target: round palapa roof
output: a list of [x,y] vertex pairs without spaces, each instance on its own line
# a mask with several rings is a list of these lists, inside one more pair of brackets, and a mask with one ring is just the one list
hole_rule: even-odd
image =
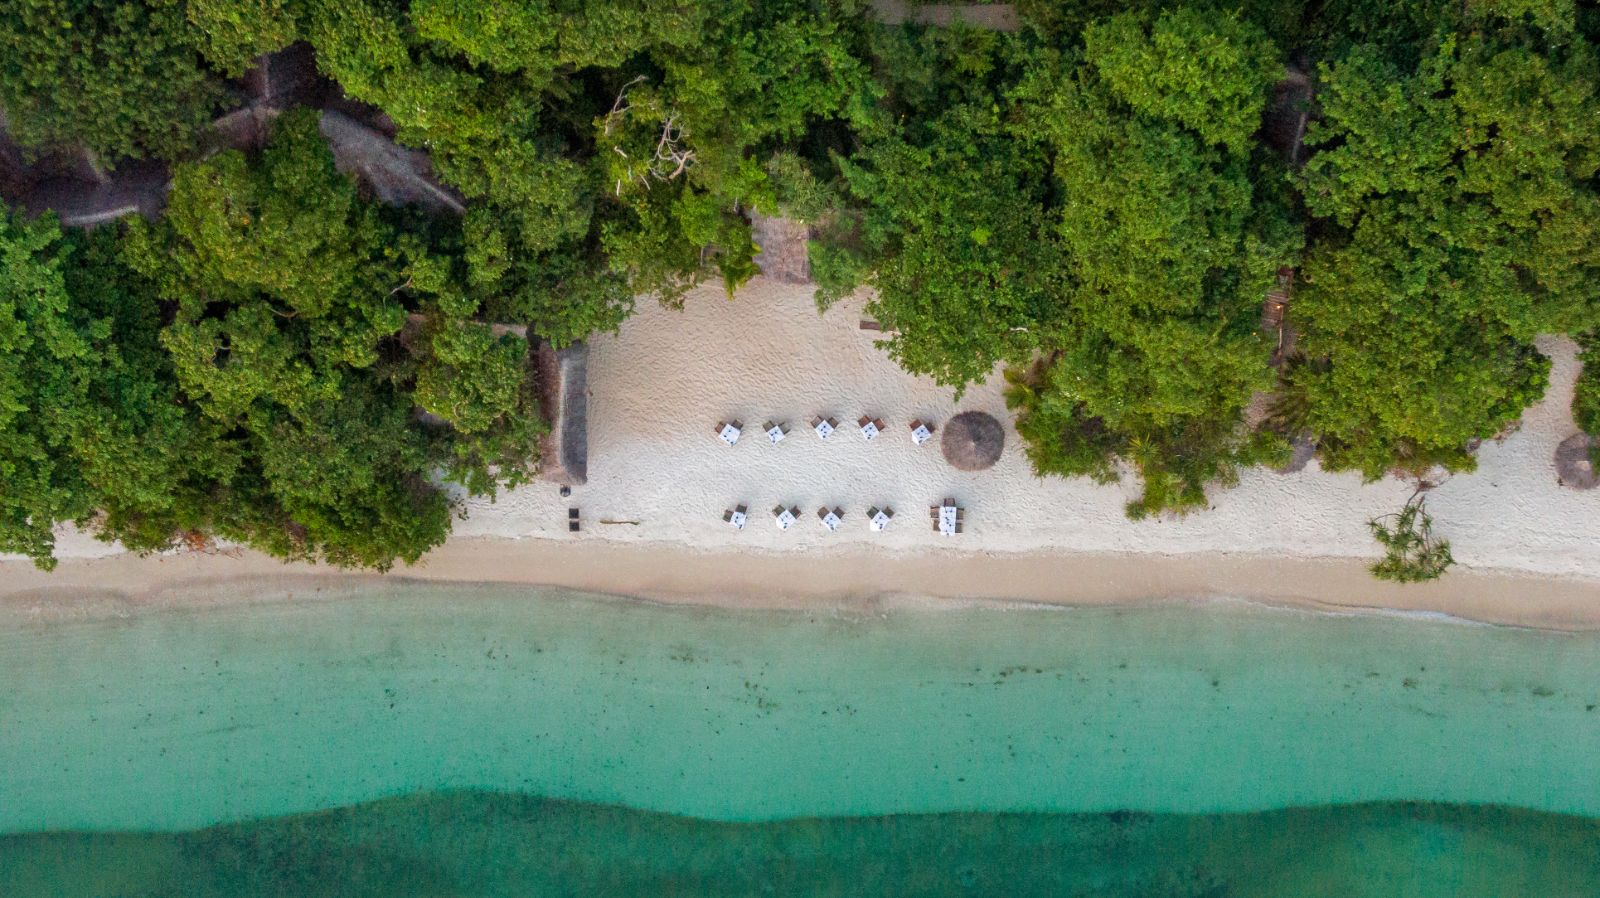
[[941,442],[941,449],[946,459],[952,466],[965,471],[974,471],[986,469],[994,465],[1000,457],[1004,446],[1005,435],[1003,425],[988,413],[969,411],[957,415],[944,426]]
[[1589,453],[1595,441],[1588,434],[1580,432],[1565,439],[1558,447],[1555,453],[1554,463],[1562,485],[1581,490],[1591,489],[1600,484],[1600,479],[1595,470]]

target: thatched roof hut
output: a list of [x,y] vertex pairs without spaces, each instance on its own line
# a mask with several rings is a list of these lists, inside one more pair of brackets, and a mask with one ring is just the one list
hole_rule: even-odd
[[959,414],[945,424],[941,441],[941,449],[947,461],[959,470],[976,471],[993,467],[1003,452],[1005,436],[1004,429],[999,421],[987,413],[969,411]]
[[750,216],[753,240],[760,250],[753,259],[763,276],[788,283],[803,284],[811,282],[808,248],[808,242],[812,235],[811,226],[805,222],[788,218],[766,216],[752,212]]
[[559,351],[540,340],[533,361],[538,367],[541,392],[541,410],[551,428],[542,445],[540,475],[543,479],[570,486],[584,485],[587,480],[587,375],[588,345],[581,341]]
[[1589,490],[1600,484],[1592,459],[1591,452],[1595,445],[1595,439],[1582,431],[1565,439],[1558,447],[1555,453],[1554,462],[1561,485],[1580,490]]

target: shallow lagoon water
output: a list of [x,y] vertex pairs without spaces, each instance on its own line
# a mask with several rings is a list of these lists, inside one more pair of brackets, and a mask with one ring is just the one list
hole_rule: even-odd
[[[154,613],[112,620],[0,626],[0,834],[0,894],[270,894],[266,876],[285,894],[317,894],[307,883],[326,878],[360,894],[468,894],[750,894],[884,894],[883,877],[927,873],[926,894],[1288,894],[1247,890],[1293,870],[1300,895],[1318,883],[1398,882],[1380,869],[1415,870],[1417,887],[1371,894],[1510,894],[1508,882],[1558,895],[1600,895],[1600,638],[1387,617],[1338,617],[1228,606],[814,614],[665,607],[520,588],[458,589],[410,586],[349,599]],[[138,877],[93,885],[86,874]]]

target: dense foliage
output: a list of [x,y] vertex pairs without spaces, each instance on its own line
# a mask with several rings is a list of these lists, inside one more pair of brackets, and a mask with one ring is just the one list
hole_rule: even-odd
[[[1233,23],[1220,29],[1205,17],[1163,13],[1155,18],[1128,13],[1090,25],[1082,59],[1046,60],[1020,85],[1025,135],[1044,144],[1053,160],[1053,187],[1062,201],[1054,213],[1054,236],[1063,272],[1058,294],[1064,299],[1046,359],[1029,374],[1026,389],[1012,393],[1020,408],[1019,429],[1030,442],[1030,455],[1040,473],[1110,475],[1113,457],[1131,462],[1143,476],[1145,494],[1128,508],[1132,515],[1202,507],[1206,483],[1232,480],[1238,464],[1269,459],[1274,441],[1247,433],[1241,418],[1254,393],[1270,387],[1269,348],[1257,330],[1260,303],[1278,268],[1293,261],[1301,236],[1274,182],[1283,172],[1269,155],[1250,146],[1248,121],[1259,121],[1275,71],[1276,50],[1261,30]],[[1183,78],[1152,74],[1152,58],[1176,54],[1206,74]]]
[[63,393],[71,396],[90,350],[86,337],[71,325],[56,231],[48,225],[27,225],[8,215],[0,220],[0,478],[6,487],[0,494],[0,546],[47,562],[52,542],[50,526],[58,519],[77,517],[90,511],[79,499],[78,479],[63,451],[62,443],[45,418],[33,412],[48,405],[65,405]]
[[[537,426],[525,343],[511,323],[559,346],[620,325],[641,295],[674,305],[708,278],[734,288],[755,273],[749,215],[780,213],[813,223],[812,265],[822,309],[864,286],[897,362],[958,392],[1003,370],[1029,456],[1040,474],[1142,479],[1132,516],[1199,509],[1244,466],[1280,459],[1289,437],[1315,444],[1326,467],[1380,475],[1471,468],[1476,444],[1505,430],[1545,388],[1548,363],[1532,344],[1536,333],[1600,334],[1600,9],[1568,0],[1024,1],[1019,33],[875,25],[861,0],[21,0],[0,11],[0,98],[12,135],[29,148],[86,147],[111,165],[128,156],[176,162],[169,210],[162,220],[76,235],[6,217],[0,271],[0,546],[47,560],[52,523],[76,519],[146,549],[186,534],[231,536],[285,555],[378,565],[415,557],[449,527],[443,479],[482,493],[529,472]],[[460,219],[375,207],[332,169],[309,115],[289,115],[264,153],[207,155],[203,131],[255,56],[306,41],[322,73],[409,146],[422,149],[468,207]],[[1272,122],[1297,119],[1279,84],[1299,81],[1315,89],[1305,147],[1288,155]],[[1283,268],[1296,271],[1283,333],[1259,331],[1263,299]],[[1580,387],[1577,412],[1588,429],[1600,423],[1591,376]]]
[[173,157],[187,151],[223,96],[220,80],[204,66],[197,48],[203,34],[186,19],[182,0],[11,0],[0,14],[0,104],[18,141],[35,147],[83,146],[112,160],[125,156]]
[[1595,334],[1585,334],[1580,344],[1581,348],[1580,358],[1582,365],[1575,387],[1573,406],[1573,415],[1579,429],[1592,436],[1600,436],[1600,349]]
[[859,44],[862,20],[855,0],[617,0],[580,4],[534,0],[496,2],[349,0],[27,0],[0,21],[0,98],[22,143],[36,146],[83,144],[106,156],[181,156],[219,103],[223,76],[238,75],[255,55],[308,39],[322,69],[348,96],[378,106],[398,127],[401,142],[429,150],[441,177],[474,203],[464,248],[473,282],[493,289],[490,317],[529,323],[558,345],[619,325],[641,293],[673,303],[709,275],[721,276],[730,290],[754,274],[754,249],[745,212],[778,202],[765,168],[771,154],[817,130],[863,117],[875,92]]
[[[844,164],[856,226],[825,229],[817,267],[824,302],[863,282],[878,290],[870,310],[895,332],[887,347],[909,368],[960,388],[1007,362],[1018,426],[1039,472],[1113,479],[1122,461],[1142,473],[1145,489],[1130,514],[1203,507],[1206,484],[1230,482],[1239,466],[1281,457],[1281,436],[1316,440],[1325,465],[1367,474],[1470,468],[1475,444],[1500,432],[1543,392],[1547,362],[1532,346],[1537,332],[1584,332],[1596,326],[1596,168],[1600,163],[1593,17],[1562,3],[1329,3],[1315,15],[1263,0],[1224,16],[1203,6],[1152,4],[1123,12],[1089,3],[1030,8],[1040,28],[1015,39],[949,34],[923,37],[917,51],[888,53],[886,125],[862,133],[863,147]],[[1319,59],[1308,164],[1295,173],[1256,135],[1274,87],[1291,58]],[[1299,269],[1288,328],[1299,341],[1275,378],[1254,323],[1278,266]],[[1245,412],[1267,390],[1277,393],[1264,429],[1252,432]]]
[[1015,39],[958,32],[923,35],[920,47],[902,42],[889,58],[941,54],[954,63],[945,75],[911,69],[904,83],[891,80],[890,115],[843,169],[852,200],[864,208],[858,226],[820,253],[821,297],[831,300],[863,279],[877,290],[869,309],[894,334],[886,347],[906,367],[959,389],[988,377],[1000,361],[1026,367],[1013,376],[1018,425],[1038,472],[1112,479],[1119,457],[1138,467],[1146,488],[1130,514],[1202,506],[1207,482],[1231,479],[1237,465],[1268,457],[1274,440],[1246,434],[1240,418],[1253,393],[1273,383],[1255,321],[1266,286],[1299,248],[1299,230],[1280,185],[1286,172],[1250,141],[1277,72],[1278,51],[1258,27],[1180,11],[1159,14],[1127,13],[1091,23],[1082,50],[1027,47]]
[[466,281],[460,261],[430,250],[430,235],[357,198],[355,184],[336,172],[310,114],[291,114],[258,159],[231,151],[176,169],[168,214],[154,227],[133,221],[120,247],[112,230],[65,238],[49,223],[7,225],[5,296],[13,319],[5,408],[13,416],[3,454],[10,497],[0,548],[47,559],[52,521],[96,522],[102,535],[145,549],[163,547],[184,533],[216,534],[284,556],[380,567],[415,559],[447,534],[450,501],[433,479],[438,472],[478,493],[522,478],[537,459],[538,409],[527,379],[527,341],[473,320],[482,298]]
[[160,344],[160,311],[146,283],[122,263],[111,232],[63,235],[49,219],[26,225],[12,218],[1,228],[0,323],[5,352],[0,355],[0,475],[8,488],[1,493],[0,550],[27,554],[40,564],[51,565],[52,525],[58,521],[96,522],[105,533],[141,550],[165,546],[182,530],[201,525],[211,510],[207,484],[223,477],[232,463],[221,429],[207,425],[180,396],[170,361]]
[[1041,346],[1035,326],[1053,317],[1051,248],[1043,244],[1046,159],[1041,153],[1014,139],[1002,111],[1000,88],[1011,81],[1016,49],[1010,42],[990,33],[932,31],[919,35],[889,34],[881,51],[891,60],[948,57],[952,65],[939,73],[906,67],[903,83],[891,77],[890,103],[868,129],[875,138],[843,165],[850,200],[863,210],[858,222],[851,216],[838,226],[847,232],[817,253],[818,294],[824,305],[852,291],[863,277],[878,291],[870,310],[894,336],[886,348],[907,369],[957,389],[987,376],[998,360],[1024,361]]
[[1312,133],[1319,150],[1307,165],[1305,199],[1311,212],[1327,220],[1327,236],[1308,255],[1296,308],[1306,354],[1331,364],[1300,367],[1288,386],[1304,395],[1304,426],[1321,436],[1326,462],[1377,476],[1393,466],[1419,473],[1436,463],[1455,470],[1472,467],[1468,441],[1494,436],[1544,392],[1548,364],[1532,347],[1535,333],[1584,330],[1594,326],[1600,276],[1599,205],[1594,179],[1600,162],[1600,106],[1596,103],[1595,57],[1587,47],[1568,47],[1547,55],[1518,39],[1444,36],[1410,69],[1385,59],[1378,48],[1360,45],[1323,71],[1322,118]]
[[852,117],[866,106],[872,86],[852,45],[857,18],[851,0],[727,0],[566,3],[518,0],[490,5],[450,0],[419,0],[404,9],[374,0],[306,0],[305,31],[318,51],[319,64],[353,96],[385,109],[399,126],[401,140],[430,149],[443,177],[480,205],[467,232],[473,280],[496,285],[505,299],[490,312],[505,319],[526,320],[558,344],[616,325],[630,312],[634,294],[649,294],[673,304],[709,273],[720,273],[730,290],[754,274],[754,248],[744,210],[774,205],[763,162],[781,143],[801,137],[811,124]]

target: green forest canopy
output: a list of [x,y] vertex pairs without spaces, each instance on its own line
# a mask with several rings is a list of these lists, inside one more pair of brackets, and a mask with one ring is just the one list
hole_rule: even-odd
[[[137,549],[163,548],[181,535],[200,534],[245,542],[281,556],[378,567],[416,559],[449,532],[449,500],[432,478],[439,470],[474,493],[523,479],[536,459],[541,420],[525,376],[528,343],[473,319],[486,294],[467,283],[463,264],[448,252],[460,235],[438,234],[358,198],[354,183],[337,173],[311,112],[281,118],[267,150],[251,160],[234,150],[176,167],[167,216],[152,226],[135,219],[123,231],[61,232],[48,217],[29,224],[8,214],[0,238],[0,471],[4,476],[0,545],[49,564],[52,523],[70,519]],[[417,409],[441,417],[446,426],[424,424]]]
[[[17,0],[0,13],[0,101],[14,138],[35,150],[80,146],[108,165],[148,157],[175,166],[166,216],[82,233],[7,214],[0,222],[0,544],[49,564],[53,524],[72,520],[141,550],[218,535],[286,556],[378,567],[414,559],[447,535],[452,501],[441,479],[483,494],[529,475],[541,426],[525,341],[488,326],[510,321],[559,346],[620,325],[640,295],[675,305],[707,278],[733,289],[754,273],[749,212],[788,213],[816,224],[812,258],[821,306],[869,284],[895,360],[958,391],[1005,366],[1027,453],[1039,473],[1112,479],[1130,466],[1145,484],[1133,516],[1198,509],[1243,466],[1281,459],[1290,438],[1315,440],[1325,466],[1375,476],[1472,467],[1470,446],[1503,430],[1544,390],[1547,364],[1531,343],[1538,332],[1572,333],[1592,345],[1600,299],[1600,118],[1595,99],[1600,12],[1567,0],[1024,2],[1019,33],[878,26],[859,0]],[[237,102],[236,78],[256,56],[302,40],[345,95],[380,110],[469,203],[460,219],[376,206],[333,167],[310,112],[285,115],[264,151],[208,153],[207,123]],[[1260,134],[1276,84],[1293,65],[1312,77],[1317,99],[1300,168]],[[1276,337],[1257,329],[1262,299],[1282,266],[1299,270],[1290,319],[1300,352],[1269,368]],[[1246,409],[1270,394],[1272,414],[1252,429]]]

